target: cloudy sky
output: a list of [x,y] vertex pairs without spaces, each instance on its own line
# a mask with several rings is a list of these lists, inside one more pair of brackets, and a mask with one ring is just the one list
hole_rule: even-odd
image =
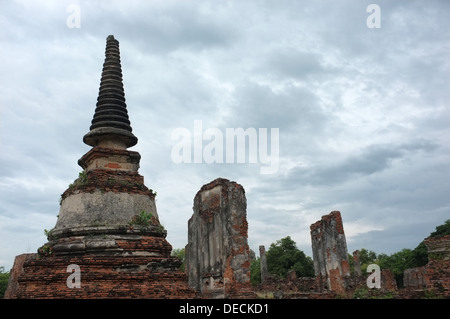
[[[107,36],[112,34],[119,40],[127,106],[133,131],[140,141],[132,149],[142,155],[140,172],[147,186],[157,191],[158,214],[168,233],[167,238],[174,248],[183,248],[187,241],[187,222],[192,214],[193,198],[201,186],[219,177],[239,182],[246,189],[250,247],[257,252],[259,245],[267,245],[289,235],[307,255],[312,255],[308,226],[333,210],[341,210],[349,252],[362,248],[390,254],[404,248],[412,249],[450,216],[450,1],[422,1],[285,1],[243,0],[219,1],[15,1],[0,1],[0,198],[0,266],[10,269],[15,255],[34,252],[47,241],[43,230],[55,227],[60,196],[81,170],[76,161],[91,148],[81,141],[89,129],[97,98]],[[256,163],[176,163],[171,154],[177,142],[171,135],[179,127],[195,136],[194,121],[202,121],[202,133],[210,128],[225,135],[227,128],[279,129],[279,168],[271,174],[261,174],[264,158],[258,155]],[[379,21],[373,11],[366,9],[372,2],[379,6]],[[226,148],[225,139],[216,142]],[[212,142],[204,139],[203,147]],[[369,28],[375,22],[380,28]]]

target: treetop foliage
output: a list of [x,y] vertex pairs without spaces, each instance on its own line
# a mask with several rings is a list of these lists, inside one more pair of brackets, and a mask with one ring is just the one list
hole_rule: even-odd
[[450,235],[450,219],[448,220],[446,220],[444,224],[437,226],[435,231],[430,234],[429,238],[436,238],[441,237],[446,235]]
[[312,259],[304,254],[304,252],[298,249],[295,242],[291,239],[290,235],[271,244],[266,254],[268,269],[269,273],[283,277],[283,278],[287,276],[288,271],[295,270],[297,277],[310,277],[314,276],[314,268]]

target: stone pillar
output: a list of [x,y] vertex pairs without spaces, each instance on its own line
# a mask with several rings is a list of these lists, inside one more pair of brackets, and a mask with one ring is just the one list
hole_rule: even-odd
[[316,277],[326,278],[328,287],[331,291],[335,291],[339,293],[344,293],[346,286],[345,279],[350,276],[350,271],[346,241],[343,226],[341,215],[339,211],[334,211],[329,214],[324,216],[318,221],[310,226],[311,234],[313,258]]
[[361,263],[360,264],[359,250],[355,250],[353,253],[354,269],[355,275],[360,276],[362,276]]
[[262,245],[260,247],[259,245],[260,259],[260,263],[261,279],[261,283],[262,285],[265,281],[268,275],[268,268],[266,256],[265,247],[266,246]]
[[226,298],[241,297],[250,292],[250,272],[249,249],[247,242],[247,236],[248,228],[246,216],[246,201],[245,192],[242,186],[234,182],[219,178],[208,184],[204,185],[195,197],[192,217],[188,220],[188,238],[186,262],[189,286],[201,292],[204,298]]

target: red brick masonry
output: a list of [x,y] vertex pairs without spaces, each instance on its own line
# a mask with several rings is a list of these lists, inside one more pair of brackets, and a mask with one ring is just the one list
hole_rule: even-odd
[[[166,258],[147,256],[98,256],[94,255],[72,256],[57,256],[41,257],[37,254],[24,254],[16,257],[10,280],[16,284],[9,286],[4,298],[138,298],[195,298],[195,292],[188,287],[186,275],[178,270],[180,263],[179,259],[171,257]],[[80,268],[81,288],[68,288],[67,280],[71,273],[65,271],[70,264],[77,264]]]

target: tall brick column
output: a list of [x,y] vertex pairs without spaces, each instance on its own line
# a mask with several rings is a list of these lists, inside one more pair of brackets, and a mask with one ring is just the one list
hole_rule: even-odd
[[359,250],[355,250],[353,253],[353,257],[354,271],[356,276],[362,276],[362,272],[360,259]]
[[208,184],[204,185],[196,195],[194,201],[193,214],[188,223],[188,239],[186,259],[186,265],[190,287],[200,291],[205,298],[227,298],[253,296],[250,290],[250,270],[249,247],[247,243],[248,229],[246,214],[246,201],[245,192],[242,186],[234,182],[219,178]]
[[310,226],[315,275],[323,279],[326,278],[328,289],[340,293],[345,292],[346,284],[346,280],[350,275],[350,269],[346,242],[341,215],[339,211],[334,211],[329,214],[324,216],[318,221]]

